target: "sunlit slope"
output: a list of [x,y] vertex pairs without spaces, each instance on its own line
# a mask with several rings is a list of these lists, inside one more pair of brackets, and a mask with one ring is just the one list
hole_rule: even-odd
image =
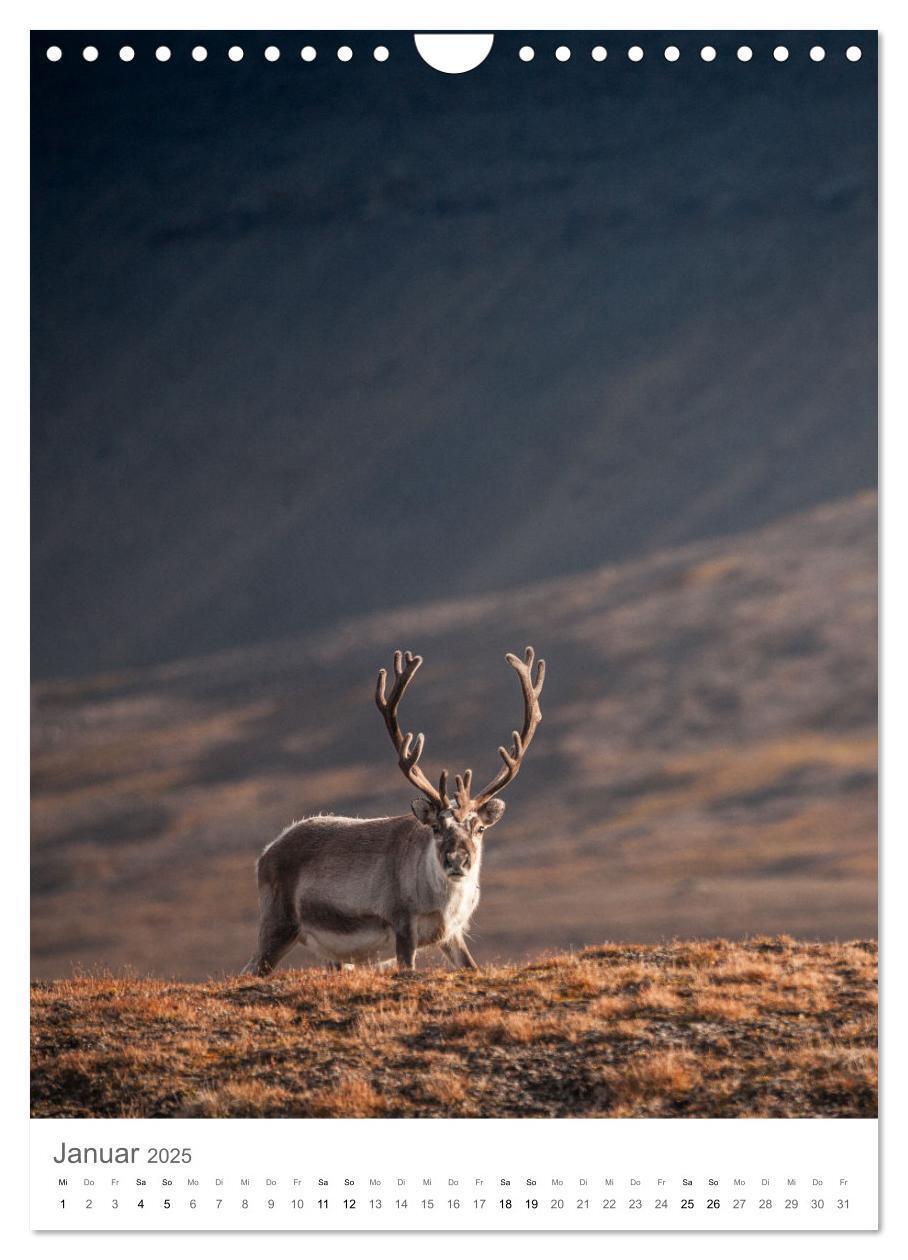
[[549,660],[541,726],[519,778],[507,792],[508,813],[488,836],[472,948],[481,962],[610,940],[780,932],[808,938],[845,939],[875,935],[876,799],[875,500],[862,495],[733,538],[657,552],[647,559],[471,600],[415,603],[390,615],[349,619],[318,635],[163,666],[38,687],[34,691],[33,926],[35,975],[65,976],[74,964],[133,965],[141,972],[195,978],[241,967],[251,952],[257,915],[253,864],[259,849],[291,820],[322,809],[368,816],[407,811],[413,790],[402,777],[372,696],[375,674],[399,645],[422,653],[426,661],[401,707],[402,722],[427,736],[425,767],[493,774],[496,750],[522,714],[519,689],[502,656],[530,642]]

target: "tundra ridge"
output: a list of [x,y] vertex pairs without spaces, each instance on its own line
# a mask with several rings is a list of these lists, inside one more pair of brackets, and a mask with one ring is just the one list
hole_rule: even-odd
[[679,940],[659,945],[605,944],[528,963],[473,971],[286,970],[266,980],[234,975],[193,983],[96,973],[33,984],[32,1114],[37,1117],[405,1117],[633,1116],[744,1117],[867,1117],[876,1115],[876,943],[865,939],[841,943],[805,942],[782,936],[747,940]]

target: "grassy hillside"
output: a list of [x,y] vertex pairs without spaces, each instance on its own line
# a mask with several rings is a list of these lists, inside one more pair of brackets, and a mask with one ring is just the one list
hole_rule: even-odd
[[323,810],[365,816],[406,812],[413,792],[400,773],[372,697],[375,675],[398,645],[420,651],[426,662],[401,708],[404,722],[427,734],[426,769],[474,767],[479,778],[495,771],[495,749],[520,715],[519,690],[502,654],[531,641],[548,660],[543,723],[519,780],[507,792],[508,814],[487,838],[474,940],[481,963],[513,961],[610,939],[643,940],[785,932],[804,939],[849,939],[876,935],[876,501],[869,495],[841,501],[735,537],[656,552],[644,560],[520,588],[507,596],[412,604],[392,614],[350,618],[326,632],[235,652],[35,687],[33,730],[33,975],[50,979],[96,965],[193,980],[242,967],[252,950],[257,912],[253,864],[258,851],[292,819]]
[[36,983],[33,989],[33,1114],[37,1116],[872,1116],[876,1110],[876,943],[809,944],[780,936],[737,944],[722,940],[684,941],[661,947],[606,945],[517,967],[492,968],[477,973],[423,972],[407,977],[379,970],[283,972],[265,982],[239,976],[193,984],[102,976]]

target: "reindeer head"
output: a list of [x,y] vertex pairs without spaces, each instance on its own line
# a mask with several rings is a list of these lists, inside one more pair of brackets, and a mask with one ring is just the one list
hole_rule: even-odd
[[524,719],[522,731],[512,733],[512,747],[498,749],[504,765],[482,791],[472,794],[472,770],[455,776],[456,791],[452,797],[448,792],[448,770],[442,770],[437,789],[426,777],[418,765],[425,743],[424,734],[402,733],[397,716],[398,706],[408,685],[423,662],[421,657],[397,651],[394,658],[394,682],[390,695],[386,697],[387,670],[379,671],[375,698],[398,756],[400,769],[422,795],[411,803],[417,820],[433,829],[440,864],[450,878],[462,878],[477,861],[482,834],[502,817],[506,803],[495,798],[516,776],[542,716],[538,700],[545,678],[545,661],[539,660],[533,678],[534,650],[528,646],[523,660],[510,653],[505,658],[519,675],[524,701]]

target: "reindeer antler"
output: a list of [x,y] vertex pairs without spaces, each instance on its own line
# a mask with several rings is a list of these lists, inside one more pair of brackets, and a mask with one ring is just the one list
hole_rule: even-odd
[[505,765],[482,791],[474,797],[470,797],[471,771],[467,771],[463,777],[457,776],[458,802],[461,803],[461,794],[474,810],[486,803],[512,781],[518,773],[524,757],[542,717],[538,699],[543,687],[545,676],[545,662],[541,658],[536,665],[536,678],[532,678],[535,657],[534,648],[527,646],[523,661],[509,652],[505,659],[519,675],[523,696],[525,713],[522,731],[512,733],[513,744],[510,750],[503,746],[499,747],[498,751]]
[[466,769],[463,775],[455,775],[456,797],[458,807],[462,814],[469,812],[473,803],[471,793],[472,773],[472,769]]
[[418,765],[425,743],[424,735],[420,732],[415,739],[412,733],[402,734],[396,712],[409,684],[423,662],[423,658],[408,651],[403,653],[399,650],[394,653],[394,668],[395,680],[389,698],[385,694],[387,672],[384,668],[379,671],[375,695],[376,704],[383,717],[389,734],[399,758],[399,766],[409,781],[432,802],[444,809],[451,807],[447,792],[448,770],[442,770],[438,789],[427,779]]
[[[545,675],[545,660],[535,661],[534,648],[527,646],[523,660],[510,653],[505,658],[519,676],[524,700],[524,719],[522,731],[512,733],[512,748],[499,747],[499,754],[504,762],[502,769],[478,795],[472,796],[472,769],[455,776],[457,809],[462,815],[479,808],[496,795],[515,778],[542,717],[538,699],[543,687]],[[387,670],[379,670],[375,698],[398,756],[400,767],[409,781],[432,802],[444,809],[452,808],[447,791],[448,770],[442,770],[438,789],[426,778],[418,764],[425,745],[424,734],[402,733],[397,716],[398,706],[411,680],[423,662],[422,657],[397,650],[394,656],[394,682],[390,695],[386,698]]]

